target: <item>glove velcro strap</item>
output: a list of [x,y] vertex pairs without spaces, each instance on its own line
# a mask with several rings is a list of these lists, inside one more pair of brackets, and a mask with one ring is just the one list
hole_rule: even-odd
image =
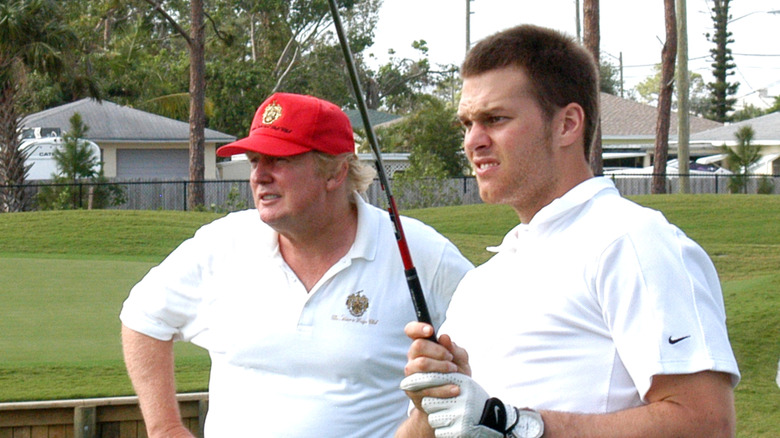
[[[499,399],[494,397],[486,400],[485,404],[479,424],[490,428],[505,435],[511,431],[518,422],[519,417],[517,408],[511,406],[507,406]],[[514,416],[512,424],[507,425],[507,408],[514,410]]]

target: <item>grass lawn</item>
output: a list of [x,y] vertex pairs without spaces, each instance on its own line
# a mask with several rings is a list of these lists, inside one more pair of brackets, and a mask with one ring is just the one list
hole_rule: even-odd
[[[121,359],[118,312],[131,286],[199,226],[220,216],[208,213],[153,211],[63,211],[27,213],[0,214],[0,401],[40,400],[125,395],[133,393]],[[774,437],[780,429],[780,389],[774,384],[780,345],[780,197],[752,195],[657,195],[632,198],[638,202],[660,210],[703,246],[713,258],[723,281],[730,336],[744,378],[736,391],[739,437]],[[474,263],[483,263],[489,256],[484,247],[496,243],[518,222],[512,210],[502,206],[477,205],[408,211],[404,213],[422,219],[452,239]],[[202,350],[187,344],[177,344],[177,382],[181,393],[207,389],[209,357]]]

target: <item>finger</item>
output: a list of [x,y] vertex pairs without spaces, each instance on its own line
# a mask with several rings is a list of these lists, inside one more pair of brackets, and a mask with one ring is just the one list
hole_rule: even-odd
[[453,361],[454,355],[443,346],[425,339],[418,339],[413,341],[407,354],[408,361],[405,368],[405,375],[422,372],[439,372],[444,373],[457,371],[458,367]]
[[462,382],[465,376],[451,373],[439,373],[432,372],[428,373],[418,373],[405,377],[400,384],[400,388],[405,391],[419,391],[430,388],[451,384],[456,385]]
[[417,357],[407,362],[404,368],[404,374],[407,376],[419,373],[435,372],[438,373],[451,373],[458,372],[458,367],[454,362],[446,360],[438,360],[425,357]]
[[422,412],[426,412],[422,405],[422,400],[427,398],[448,399],[459,396],[461,392],[460,388],[456,385],[452,384],[446,384],[446,385],[425,389],[418,391],[405,391],[405,393],[412,402],[416,408]]
[[441,399],[424,398],[423,403],[423,407],[426,409],[431,409],[428,415],[428,424],[437,431],[452,425],[457,418],[450,412],[439,412],[446,410],[448,406],[440,403]]
[[406,335],[412,339],[425,339],[431,337],[434,333],[434,329],[430,324],[414,321],[412,321],[405,326],[404,331]]
[[407,359],[410,360],[420,357],[425,357],[437,360],[450,361],[454,358],[453,354],[445,347],[439,344],[426,339],[417,339],[412,342],[407,353]]
[[422,399],[427,398],[446,399],[450,399],[459,396],[461,392],[460,386],[453,384],[445,384],[445,385],[429,388],[416,392]]
[[448,334],[444,334],[439,337],[439,344],[447,349],[453,356],[452,362],[457,366],[457,372],[471,376],[469,361],[468,352],[464,349],[460,347],[454,342],[452,340]]

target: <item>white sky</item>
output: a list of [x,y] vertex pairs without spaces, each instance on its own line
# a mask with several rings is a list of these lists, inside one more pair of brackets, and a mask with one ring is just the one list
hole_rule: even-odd
[[[387,61],[387,49],[395,49],[397,57],[416,56],[410,44],[415,40],[424,39],[428,44],[432,64],[460,64],[465,53],[466,37],[466,0],[385,0],[380,11],[374,46],[369,49],[380,61]],[[780,95],[780,44],[778,40],[780,25],[780,14],[771,14],[767,11],[780,10],[780,0],[733,0],[730,4],[732,20],[728,28],[735,42],[730,44],[737,67],[733,79],[741,83],[736,96],[755,105],[762,105],[758,90],[766,88],[770,97],[762,100],[764,105],[773,103],[772,96]],[[629,90],[652,73],[652,65],[660,63],[662,44],[665,36],[662,0],[600,0],[600,25],[602,58],[618,65],[617,57],[622,53],[625,89]],[[471,0],[471,44],[495,32],[518,24],[529,23],[555,28],[576,36],[575,0]],[[706,39],[705,33],[712,31],[711,0],[687,0],[689,51],[689,69],[702,75],[707,83],[711,78],[709,50],[715,45]]]

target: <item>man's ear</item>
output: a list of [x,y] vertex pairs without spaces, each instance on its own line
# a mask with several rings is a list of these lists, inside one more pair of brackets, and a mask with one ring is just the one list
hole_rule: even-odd
[[585,128],[585,116],[584,111],[580,105],[576,103],[571,103],[558,111],[558,124],[556,125],[557,131],[553,133],[559,138],[559,144],[563,146],[568,146],[574,144],[578,141],[582,142]]
[[340,160],[339,163],[327,181],[326,186],[328,190],[333,190],[337,188],[345,183],[348,175],[349,169],[349,164],[347,160]]

